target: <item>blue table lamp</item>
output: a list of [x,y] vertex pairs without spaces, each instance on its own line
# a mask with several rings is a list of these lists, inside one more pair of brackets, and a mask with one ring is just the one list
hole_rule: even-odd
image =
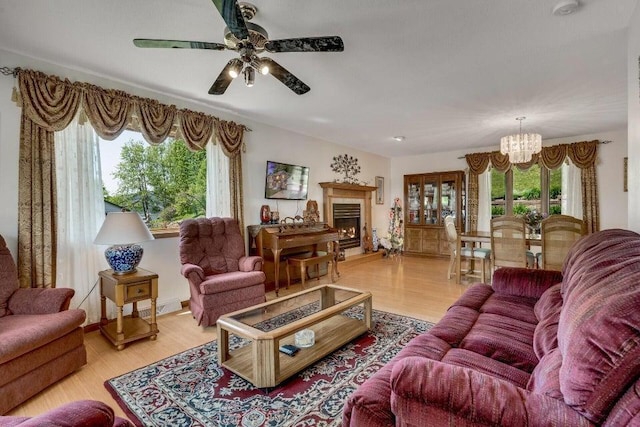
[[142,258],[143,248],[136,243],[153,240],[153,236],[137,212],[109,212],[94,241],[95,244],[112,245],[105,250],[105,256],[114,273],[119,275],[133,273]]

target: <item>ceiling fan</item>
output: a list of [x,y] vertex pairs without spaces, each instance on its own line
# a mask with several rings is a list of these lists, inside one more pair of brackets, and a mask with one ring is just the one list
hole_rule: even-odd
[[233,79],[242,73],[246,86],[253,86],[256,72],[272,75],[297,94],[301,95],[309,91],[311,88],[271,58],[257,56],[265,51],[270,53],[287,52],[342,52],[344,48],[342,39],[338,36],[293,38],[289,39],[269,40],[267,31],[262,27],[249,21],[255,16],[257,9],[254,5],[234,0],[212,0],[226,24],[223,43],[154,39],[133,39],[134,46],[145,48],[176,48],[218,50],[233,50],[239,52],[239,58],[230,59],[207,93],[214,95],[223,95]]

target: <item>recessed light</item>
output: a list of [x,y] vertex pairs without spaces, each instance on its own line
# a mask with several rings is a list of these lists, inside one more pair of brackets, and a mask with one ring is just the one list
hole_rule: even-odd
[[578,0],[560,0],[553,9],[552,14],[558,16],[563,16],[568,15],[574,13],[578,9],[579,5]]
[[398,142],[401,142],[405,140],[406,139],[405,136],[394,136],[393,139]]

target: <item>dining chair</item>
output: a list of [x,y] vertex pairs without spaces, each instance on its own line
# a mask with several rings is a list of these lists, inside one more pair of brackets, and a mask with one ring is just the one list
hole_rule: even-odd
[[[486,248],[476,248],[462,247],[460,253],[460,261],[466,260],[469,264],[470,271],[464,275],[475,277],[479,277],[473,273],[471,266],[471,261],[480,261],[481,266],[480,279],[483,283],[486,283],[486,278],[485,274],[486,270],[486,261],[490,260],[491,250]],[[450,254],[450,262],[448,272],[448,280],[453,275],[456,263],[456,251],[458,238],[455,226],[455,221],[452,216],[448,216],[444,219]]]
[[573,243],[586,234],[586,227],[584,221],[575,217],[566,215],[552,215],[541,222],[541,246],[542,250],[538,255],[538,263],[541,269],[561,271],[566,256]]
[[535,266],[535,258],[532,252],[527,250],[525,221],[522,217],[508,216],[499,216],[491,219],[491,261],[492,271],[499,267],[521,267],[526,268]]

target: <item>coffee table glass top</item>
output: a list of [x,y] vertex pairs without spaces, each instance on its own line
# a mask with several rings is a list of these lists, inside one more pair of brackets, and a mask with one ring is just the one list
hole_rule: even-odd
[[228,317],[253,328],[266,332],[307,317],[326,309],[362,295],[362,292],[355,290],[329,286],[320,286],[289,296],[284,296],[263,306],[233,314]]

